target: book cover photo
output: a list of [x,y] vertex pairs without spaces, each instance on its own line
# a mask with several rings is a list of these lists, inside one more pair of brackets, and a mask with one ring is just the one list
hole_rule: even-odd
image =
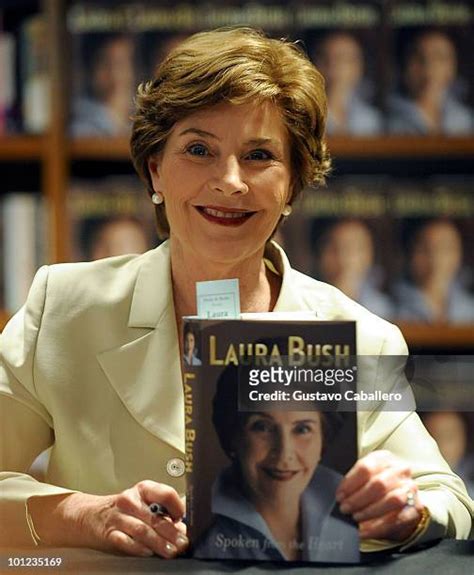
[[69,241],[72,261],[89,261],[126,254],[141,254],[157,245],[153,213],[150,209],[146,193],[137,179],[129,176],[109,176],[101,179],[78,178],[72,181],[68,196],[68,211],[70,235]]
[[245,319],[225,320],[185,318],[183,356],[186,434],[187,507],[186,519],[193,557],[215,559],[356,563],[360,561],[358,529],[352,519],[339,512],[335,494],[338,484],[357,459],[356,412],[344,406],[344,390],[355,389],[355,322],[256,320]]
[[385,130],[382,110],[384,85],[384,64],[386,67],[382,6],[380,2],[345,2],[321,1],[319,2],[297,2],[295,10],[295,21],[298,32],[297,37],[303,38],[309,56],[324,77],[328,103],[327,134],[333,136],[363,137],[380,135]]
[[474,127],[473,98],[473,86],[470,59],[472,52],[471,14],[472,10],[468,2],[450,2],[422,0],[409,0],[391,3],[389,13],[389,23],[392,41],[392,65],[387,66],[392,72],[392,88],[387,102],[388,132],[395,135],[464,137],[472,135]]

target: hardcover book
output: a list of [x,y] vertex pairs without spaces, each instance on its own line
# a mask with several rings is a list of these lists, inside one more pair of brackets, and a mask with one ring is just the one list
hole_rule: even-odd
[[8,132],[8,127],[11,112],[15,103],[16,92],[15,79],[15,43],[13,35],[0,30],[0,134],[4,134]]
[[10,313],[16,312],[25,302],[28,292],[37,269],[46,262],[46,235],[47,225],[45,207],[38,194],[27,192],[12,192],[4,195],[0,201],[0,243],[2,250],[0,280],[2,284],[0,288],[2,306]]
[[472,41],[472,9],[469,2],[456,2],[421,0],[406,0],[391,3],[387,21],[391,29],[393,65],[387,67],[392,71],[391,86],[387,108],[389,133],[416,136],[471,136],[474,128],[473,98],[474,94],[471,67]]
[[385,130],[382,109],[386,60],[385,55],[385,35],[381,33],[384,25],[381,2],[346,2],[320,1],[318,2],[298,2],[295,7],[295,37],[303,39],[309,56],[324,77],[328,101],[327,134],[331,136],[345,136],[356,137],[377,136]]
[[358,529],[351,518],[340,513],[335,497],[338,484],[357,459],[356,413],[345,400],[354,394],[357,376],[355,361],[355,323],[348,321],[297,321],[298,314],[286,314],[284,321],[276,314],[241,314],[246,319],[224,320],[185,318],[183,356],[186,432],[187,511],[186,520],[194,558],[355,563],[360,561]]
[[[404,177],[351,175],[335,178],[326,188],[316,189],[308,188],[289,220],[280,229],[280,237],[275,238],[284,248],[295,268],[317,279],[333,285],[377,315],[391,321],[434,324],[440,322],[454,324],[474,324],[473,274],[474,256],[469,248],[473,243],[473,178],[466,175],[458,176]],[[439,296],[438,304],[433,305],[431,290]]]
[[156,235],[154,231],[154,215],[145,191],[139,181],[134,177],[120,176],[112,176],[96,180],[78,179],[73,181],[68,194],[68,206],[71,253],[72,261],[87,261],[131,253],[142,253],[156,246]]
[[47,39],[48,31],[46,17],[41,14],[36,14],[24,20],[22,24],[20,34],[20,61],[21,71],[20,75],[22,99],[21,107],[23,128],[26,132],[35,133],[43,133],[48,129],[50,120],[50,81],[49,58],[47,50]]

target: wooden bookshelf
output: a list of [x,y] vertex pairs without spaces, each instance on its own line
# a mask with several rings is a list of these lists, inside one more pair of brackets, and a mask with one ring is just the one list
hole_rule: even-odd
[[429,324],[397,323],[402,332],[409,346],[409,347],[426,348],[472,349],[474,352],[474,326],[467,325]]
[[11,135],[4,135],[0,137],[0,159],[3,161],[16,161],[20,162],[26,160],[35,160],[42,161],[46,147],[47,140],[46,136]]
[[474,138],[458,137],[450,138],[446,137],[406,136],[395,136],[387,135],[380,137],[353,138],[343,137],[333,137],[328,139],[328,146],[332,155],[336,157],[386,158],[400,158],[447,157],[461,157],[474,155]]
[[9,314],[4,310],[0,309],[0,332],[3,331],[4,327],[9,319],[10,318],[10,314]]
[[68,149],[71,159],[80,160],[90,160],[105,161],[109,160],[126,161],[130,159],[130,153],[129,138],[82,138],[74,139],[70,141]]

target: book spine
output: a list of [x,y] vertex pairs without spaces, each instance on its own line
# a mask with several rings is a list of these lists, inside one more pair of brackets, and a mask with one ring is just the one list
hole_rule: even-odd
[[[186,498],[186,517],[188,529],[188,535],[191,541],[194,541],[195,509],[195,501],[194,468],[196,455],[195,451],[197,434],[196,429],[196,395],[198,391],[200,383],[199,379],[200,371],[195,366],[187,364],[183,359],[183,384],[185,404],[185,441],[186,483],[187,487]],[[185,340],[190,325],[194,328],[197,324],[184,319],[184,327],[183,331]],[[183,349],[186,349],[186,343],[183,341]]]
[[6,134],[8,125],[7,121],[9,116],[10,111],[14,103],[16,94],[15,85],[15,44],[13,35],[5,32],[0,32],[0,134]]
[[37,211],[38,198],[36,194],[18,193],[12,193],[6,195],[3,201],[3,243],[4,253],[3,262],[4,268],[3,272],[4,280],[5,307],[9,312],[13,313],[19,309],[24,302],[26,298],[37,267],[36,253]]
[[44,15],[39,14],[26,19],[21,28],[20,37],[22,106],[23,126],[25,131],[33,133],[42,133],[48,128],[49,122],[50,83],[47,47],[47,23]]

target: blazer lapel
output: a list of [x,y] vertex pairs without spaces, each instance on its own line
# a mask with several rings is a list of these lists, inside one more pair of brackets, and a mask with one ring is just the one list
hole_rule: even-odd
[[280,274],[282,281],[280,292],[273,311],[276,312],[300,312],[298,316],[295,315],[295,319],[302,318],[301,313],[307,312],[307,319],[325,319],[320,312],[320,304],[316,299],[316,295],[313,289],[311,300],[306,299],[304,295],[304,289],[301,289],[301,281],[295,278],[295,274],[285,253],[275,242],[271,242],[266,245],[265,257],[271,261],[276,271]]
[[[151,433],[184,453],[184,401],[180,358],[171,283],[169,248],[167,242],[156,249],[144,255],[139,271],[134,289],[128,326],[132,328],[139,328],[140,336],[116,348],[98,354],[97,358],[104,372],[125,406],[134,418]],[[143,335],[143,328],[151,330]]]

